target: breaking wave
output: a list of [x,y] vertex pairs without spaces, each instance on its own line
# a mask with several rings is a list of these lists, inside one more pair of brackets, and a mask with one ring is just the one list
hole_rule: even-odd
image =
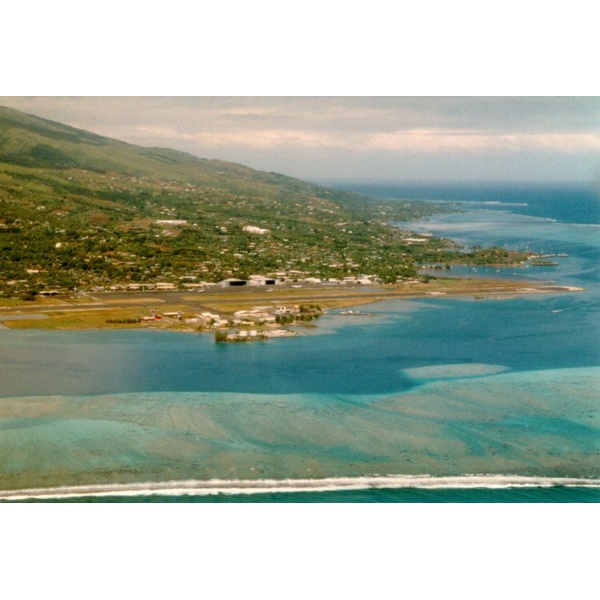
[[572,487],[600,488],[600,479],[555,477],[538,477],[511,475],[472,475],[450,476],[408,475],[392,475],[386,476],[346,477],[316,479],[246,480],[196,480],[118,484],[87,485],[50,488],[34,488],[0,492],[0,500],[9,501],[40,499],[58,499],[88,497],[141,496],[161,495],[174,496],[204,496],[222,494],[230,495],[297,492],[322,492],[375,489],[490,489]]
[[516,207],[514,206],[520,207],[524,207],[528,206],[528,203],[522,202],[512,202],[490,201],[476,201],[472,202],[466,201],[462,204],[477,204],[486,205],[499,206]]

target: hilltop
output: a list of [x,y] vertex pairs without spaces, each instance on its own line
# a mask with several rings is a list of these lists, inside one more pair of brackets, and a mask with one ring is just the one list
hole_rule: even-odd
[[[200,158],[174,150],[133,145],[0,106],[0,296],[33,296],[43,289],[105,289],[115,285],[166,282],[179,286],[201,281],[216,282],[226,278],[245,279],[254,274],[284,277],[336,278],[369,275],[373,281],[388,283],[416,276],[419,263],[457,260],[457,248],[451,241],[430,237],[416,242],[413,235],[389,224],[438,212],[441,208],[426,203],[377,200],[353,192],[344,192],[273,173],[260,172],[238,164]],[[514,258],[494,254],[496,263]]]

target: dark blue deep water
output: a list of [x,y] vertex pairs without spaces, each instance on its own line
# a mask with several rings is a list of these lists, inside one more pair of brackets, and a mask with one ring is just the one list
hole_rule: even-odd
[[600,201],[597,186],[590,184],[492,184],[488,183],[470,184],[443,184],[439,183],[423,184],[355,184],[350,185],[338,184],[341,189],[349,189],[378,198],[393,198],[465,203],[493,206],[499,210],[504,210],[521,215],[555,219],[564,223],[596,224],[600,223]]

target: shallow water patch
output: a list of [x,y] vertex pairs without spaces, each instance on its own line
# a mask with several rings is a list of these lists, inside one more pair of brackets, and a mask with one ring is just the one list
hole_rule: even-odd
[[450,364],[411,368],[403,370],[403,373],[415,379],[445,379],[475,377],[479,377],[496,374],[506,371],[508,367],[497,365],[478,363],[460,363],[456,364]]

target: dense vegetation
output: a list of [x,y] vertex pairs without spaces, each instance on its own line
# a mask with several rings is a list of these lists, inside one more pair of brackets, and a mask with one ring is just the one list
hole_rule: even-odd
[[[477,260],[477,253],[462,255],[451,241],[430,237],[415,244],[413,235],[389,224],[438,212],[441,208],[426,203],[376,200],[358,194],[342,192],[271,173],[261,173],[239,165],[198,158],[170,150],[134,146],[0,107],[0,295],[33,298],[41,289],[93,289],[134,283],[216,281],[229,277],[244,279],[253,274],[285,273],[323,278],[368,274],[385,283],[416,276],[418,266],[426,262]],[[496,253],[492,259],[497,262],[508,259]],[[479,249],[479,258],[487,261]]]

